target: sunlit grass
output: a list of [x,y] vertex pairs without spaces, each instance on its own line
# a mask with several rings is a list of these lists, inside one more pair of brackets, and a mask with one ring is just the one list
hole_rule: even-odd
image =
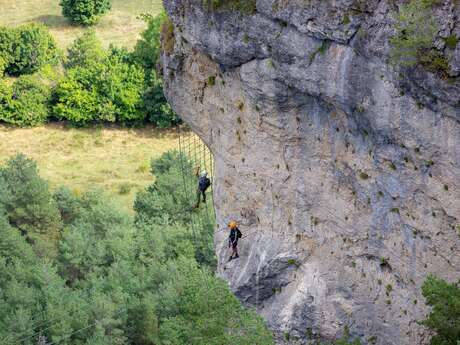
[[41,176],[48,180],[52,189],[62,185],[66,185],[77,194],[82,193],[91,187],[103,188],[127,211],[132,212],[132,204],[136,193],[154,181],[150,172],[150,158],[158,157],[169,149],[178,149],[178,139],[175,130],[163,131],[149,126],[139,129],[128,129],[119,127],[82,129],[67,128],[62,125],[53,124],[36,128],[29,128],[23,129],[0,126],[0,163],[17,153],[22,153],[37,161]]
[[[0,0],[0,25],[15,26],[25,23],[34,22],[40,22],[48,25],[52,33],[61,48],[65,48],[70,45],[73,40],[85,30],[84,28],[70,24],[62,15],[58,0]],[[132,47],[145,27],[145,23],[137,18],[138,14],[145,13],[158,14],[162,9],[162,0],[113,0],[112,10],[94,27],[98,36],[106,47],[112,44],[128,47]]]

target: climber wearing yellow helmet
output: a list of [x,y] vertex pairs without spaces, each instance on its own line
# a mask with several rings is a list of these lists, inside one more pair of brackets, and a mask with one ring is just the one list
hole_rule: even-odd
[[231,247],[232,248],[232,252],[230,257],[229,260],[230,261],[239,257],[237,246],[238,244],[238,239],[242,237],[242,232],[238,229],[238,225],[236,221],[231,221],[228,225],[230,229],[229,238],[229,248]]

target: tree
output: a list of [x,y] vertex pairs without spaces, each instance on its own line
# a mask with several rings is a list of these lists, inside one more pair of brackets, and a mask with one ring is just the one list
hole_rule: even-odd
[[[33,162],[20,157],[0,169],[0,306],[0,342],[13,345],[26,338],[22,343],[32,345],[42,342],[85,345],[109,345],[196,344],[273,345],[273,339],[262,319],[253,312],[244,309],[223,280],[216,277],[207,263],[195,260],[201,250],[194,240],[186,222],[175,218],[148,217],[146,212],[135,222],[121,211],[100,191],[92,190],[81,196],[74,195],[68,189],[60,188],[53,197],[64,220],[64,228],[59,239],[59,255],[41,260],[10,216],[11,204],[21,205],[22,201],[14,199],[25,195],[22,188],[30,190],[30,199],[35,206],[38,194],[43,202],[49,199],[49,191],[37,177]],[[171,189],[164,190],[167,182],[176,177],[174,170],[179,164],[177,153],[170,153],[151,164],[160,182],[156,186],[159,195],[166,195]],[[50,223],[45,219],[36,217],[35,226]],[[12,173],[22,166],[25,171]],[[210,237],[201,239],[209,245]],[[169,213],[171,204],[164,208]],[[19,188],[19,180],[24,186]]]
[[16,28],[9,29],[4,27],[0,28],[0,56],[6,65],[5,73],[16,76],[23,74],[30,74],[36,71],[46,64],[56,64],[59,58],[59,54],[56,43],[46,26],[41,24],[32,23],[23,25]]
[[[65,76],[58,84],[55,91],[55,103],[53,110],[55,116],[61,119],[68,120],[76,124],[83,125],[93,122],[123,122],[128,123],[144,121],[145,115],[142,111],[142,96],[144,89],[144,81],[142,69],[125,61],[125,56],[116,51],[101,60],[97,57],[90,58],[85,65],[78,65],[68,70]],[[81,57],[89,58],[84,54],[75,54]]]
[[147,87],[143,96],[143,109],[146,114],[148,121],[161,128],[166,128],[174,126],[180,123],[180,119],[174,112],[165,97],[163,90],[163,82],[156,72],[157,65],[160,57],[161,43],[161,29],[167,19],[167,15],[164,12],[156,16],[144,15],[141,17],[147,24],[147,28],[142,34],[136,45],[132,54],[134,62],[142,66],[144,70],[146,83]]
[[48,185],[38,174],[36,163],[22,155],[18,155],[8,160],[5,167],[0,167],[0,178],[4,180],[7,196],[0,200],[9,222],[12,226],[18,229],[27,239],[27,240],[35,245],[35,249],[42,255],[53,255],[59,231],[61,227],[61,221],[57,207],[48,189]]
[[103,15],[107,13],[111,8],[111,0],[61,0],[60,5],[62,8],[63,15],[73,22],[78,24],[85,25],[93,25],[97,23]]
[[157,77],[156,73],[152,70],[149,84],[143,96],[143,101],[144,105],[143,108],[149,121],[159,128],[168,128],[179,124],[181,120],[176,113],[175,113],[165,97],[163,89],[163,81]]
[[14,81],[13,85],[9,85],[5,80],[0,80],[0,120],[10,124],[21,126],[35,126],[45,122],[49,114],[49,103],[51,92],[50,87],[34,76],[22,76]]
[[162,344],[179,345],[185,344],[196,345],[206,344],[211,345],[231,344],[236,345],[265,345],[274,344],[272,336],[266,329],[261,318],[251,311],[245,310],[236,298],[228,289],[224,281],[214,277],[212,273],[206,270],[201,270],[194,261],[184,258],[180,258],[170,263],[168,267],[169,272],[168,279],[161,284],[158,292],[159,296],[157,309],[160,316],[160,336]]
[[76,39],[68,50],[68,55],[66,63],[66,68],[71,68],[79,66],[81,67],[93,63],[98,63],[104,60],[108,54],[103,50],[101,42],[97,39],[96,34],[94,30],[88,30],[82,35]]
[[154,16],[147,14],[142,15],[141,18],[147,23],[147,27],[145,31],[141,33],[141,38],[137,42],[133,52],[134,61],[142,65],[148,76],[155,69],[159,59],[161,47],[160,37],[161,27],[167,18],[166,12],[163,12],[158,15]]
[[430,275],[425,281],[422,287],[423,296],[426,298],[426,302],[432,309],[426,320],[421,323],[433,330],[436,334],[431,340],[431,345],[457,345],[460,338],[460,280],[455,283],[450,283]]

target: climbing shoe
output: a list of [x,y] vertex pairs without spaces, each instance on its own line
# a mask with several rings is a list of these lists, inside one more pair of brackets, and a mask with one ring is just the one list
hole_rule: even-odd
[[236,254],[234,259],[236,259],[240,257],[238,256],[240,255]]
[[228,262],[232,261],[233,257],[234,256],[230,256],[229,260],[228,261]]

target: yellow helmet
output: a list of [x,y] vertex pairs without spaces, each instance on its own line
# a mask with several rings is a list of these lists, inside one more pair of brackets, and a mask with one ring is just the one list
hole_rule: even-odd
[[227,225],[232,229],[238,228],[237,227],[238,225],[236,221],[232,221]]

